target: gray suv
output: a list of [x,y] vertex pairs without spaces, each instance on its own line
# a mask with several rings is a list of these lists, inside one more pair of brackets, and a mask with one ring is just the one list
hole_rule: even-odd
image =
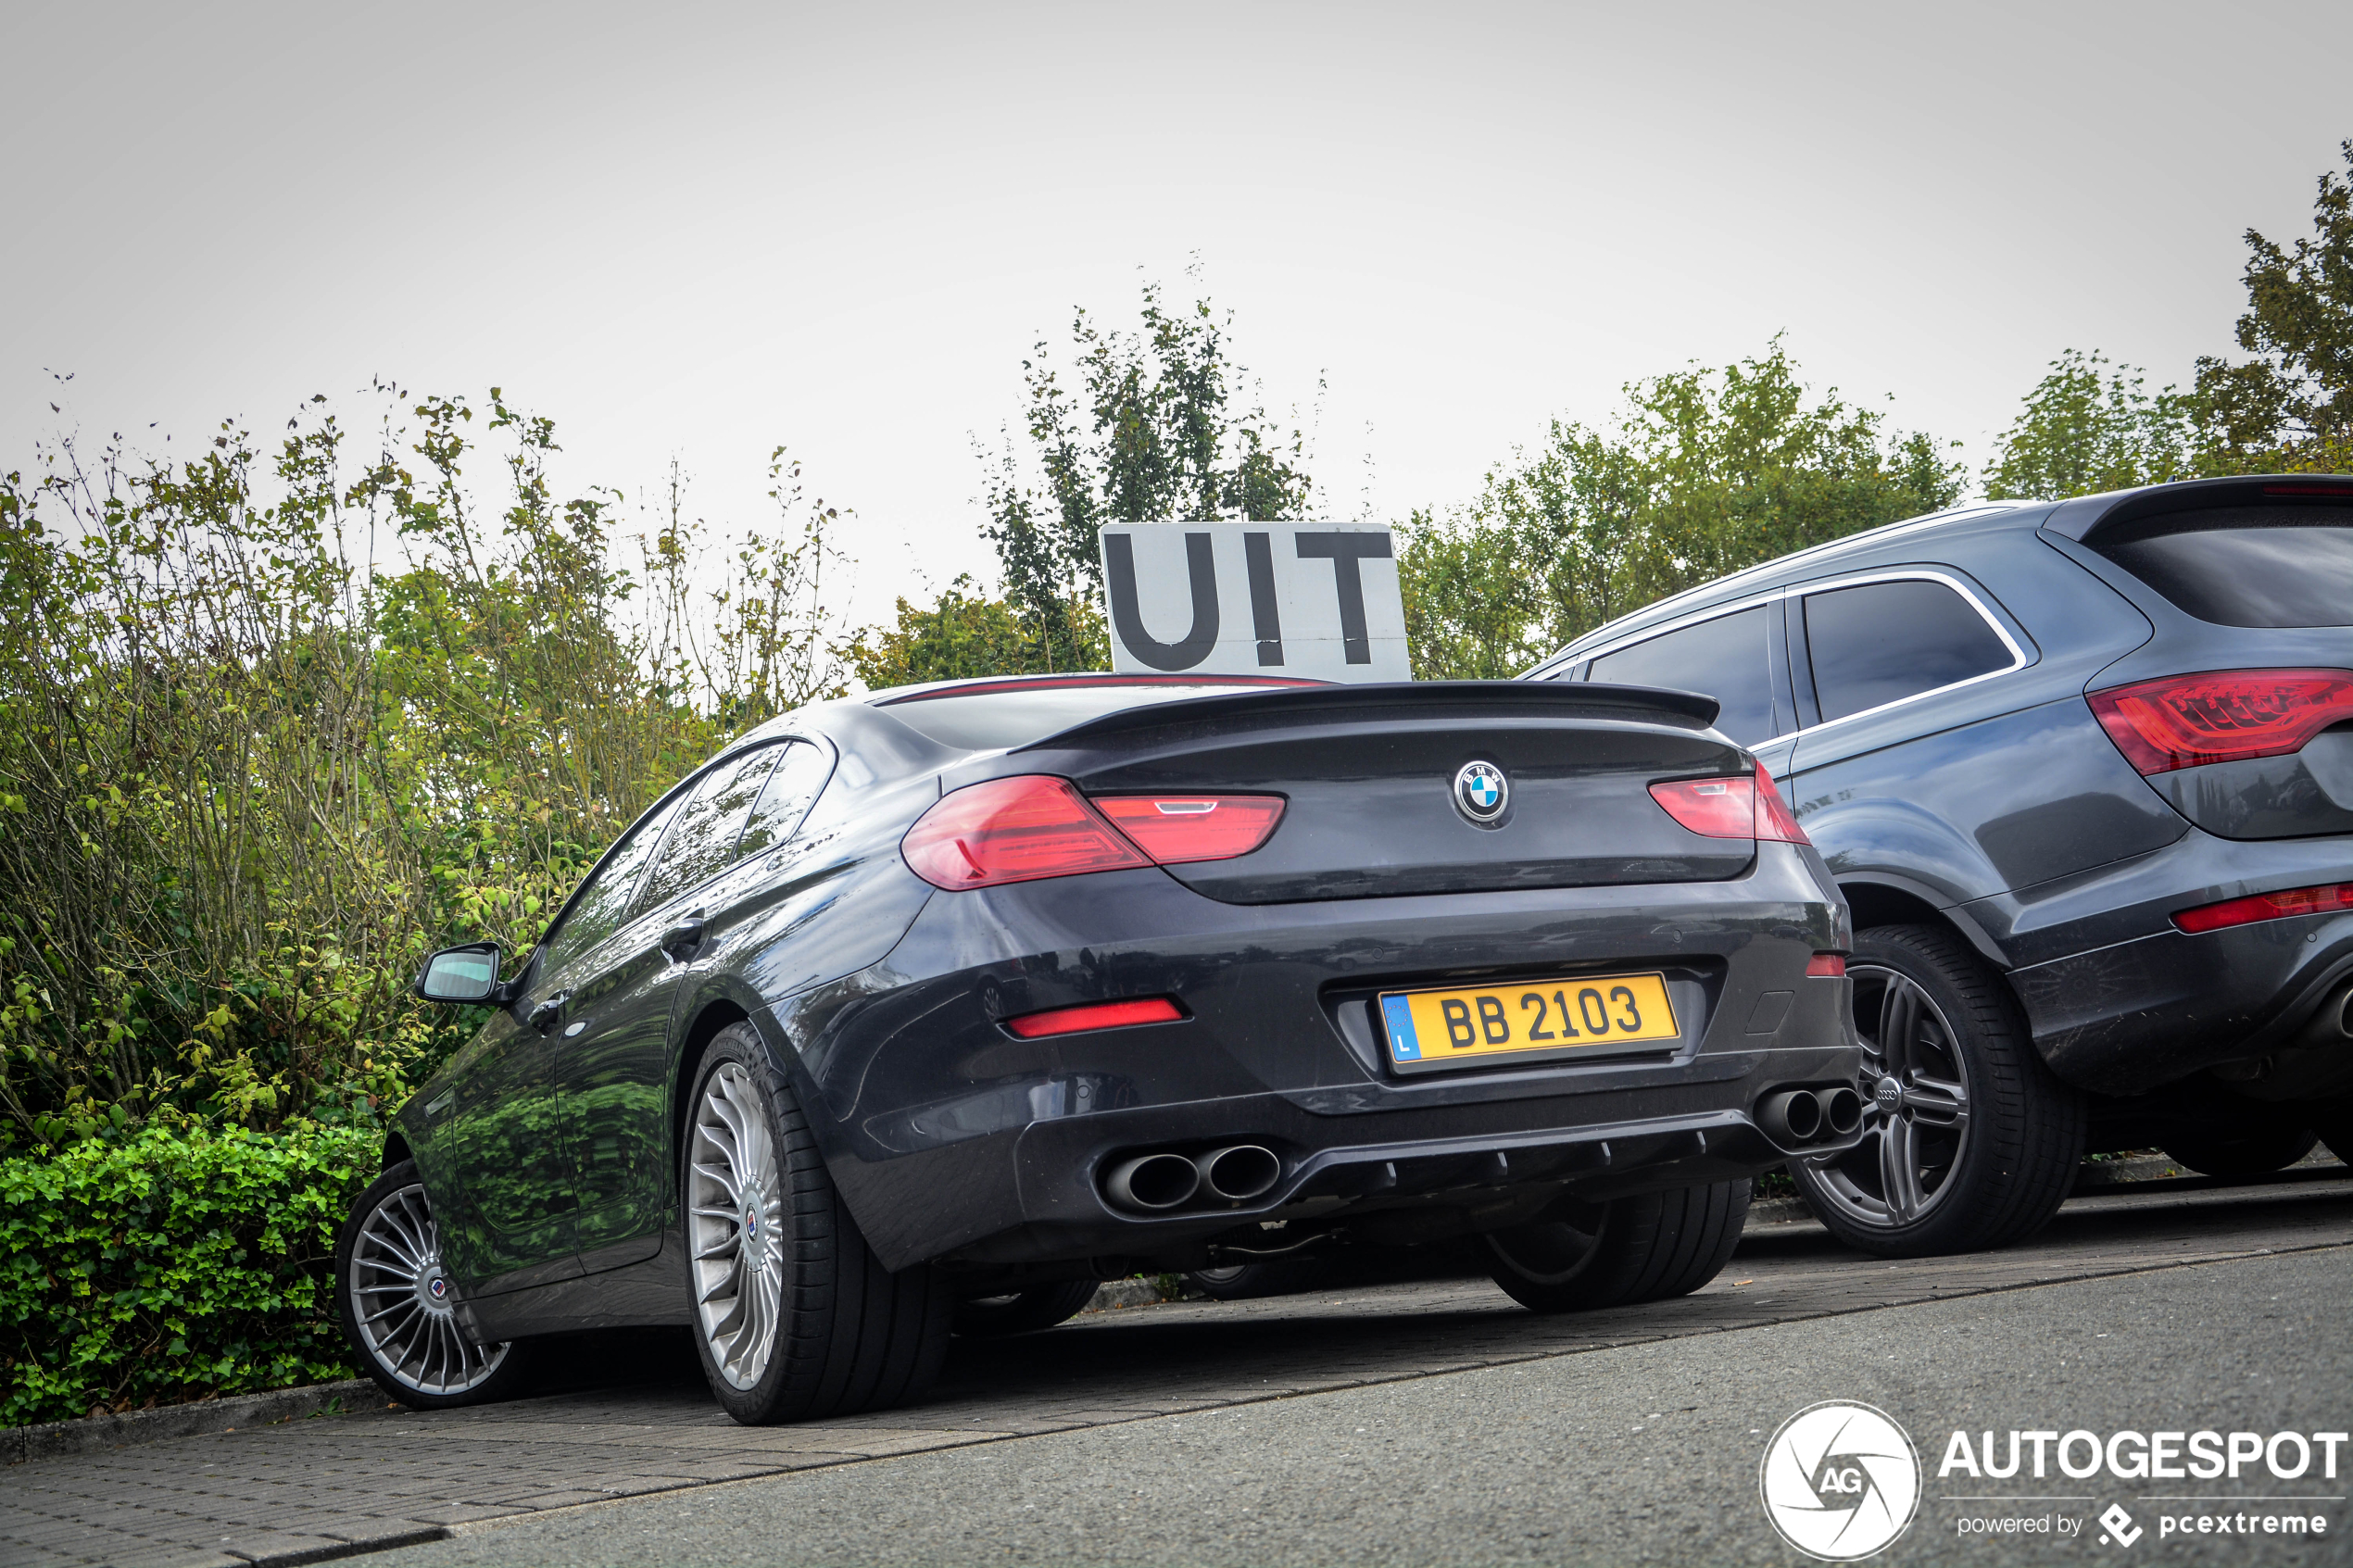
[[2158,1145],[2184,1164],[2215,1174],[2249,1173],[2294,1162],[2322,1135],[2349,1159],[2353,1073],[2353,481],[2305,475],[2193,482],[2046,503],[1987,503],[1898,523],[1796,553],[1663,601],[1576,640],[1528,677],[1678,687],[1718,696],[1720,729],[1763,759],[1849,898],[1858,931],[1851,969],[1869,1134],[1856,1148],[1791,1165],[1809,1205],[1849,1243],[1891,1257],[1995,1246],[2032,1232],[2067,1195],[2084,1150]]

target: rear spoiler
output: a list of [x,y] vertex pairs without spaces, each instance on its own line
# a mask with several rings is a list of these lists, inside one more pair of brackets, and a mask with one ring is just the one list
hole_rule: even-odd
[[2307,473],[2245,476],[2178,483],[2078,497],[2060,503],[2041,526],[2046,531],[2080,544],[2093,544],[2095,533],[2106,534],[2126,524],[2156,516],[2227,508],[2311,505],[2353,506],[2353,477]]
[[1144,705],[1105,715],[1015,748],[1014,753],[1063,748],[1074,742],[1187,722],[1231,723],[1322,715],[1365,718],[1385,715],[1420,720],[1473,710],[1481,718],[1615,719],[1674,722],[1678,728],[1704,729],[1713,725],[1721,705],[1710,696],[1665,688],[1590,683],[1479,680],[1319,685],[1242,692]]

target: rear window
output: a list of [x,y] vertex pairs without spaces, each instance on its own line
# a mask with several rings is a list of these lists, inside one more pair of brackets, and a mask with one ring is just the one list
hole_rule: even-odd
[[2216,624],[2253,628],[2333,627],[2353,624],[2353,508],[2327,506],[2274,506],[2221,508],[2145,519],[2095,537],[2091,546],[2190,615]]
[[1101,677],[1082,684],[1013,684],[884,699],[891,717],[941,744],[966,750],[993,750],[1023,746],[1110,713],[1150,704],[1324,683],[1296,680],[1173,681],[1158,676]]

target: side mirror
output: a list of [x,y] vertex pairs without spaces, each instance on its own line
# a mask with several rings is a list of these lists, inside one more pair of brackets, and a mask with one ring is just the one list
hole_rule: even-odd
[[495,943],[478,943],[447,948],[431,955],[419,973],[414,994],[426,1000],[449,1004],[472,1004],[493,1000],[498,993],[500,953]]

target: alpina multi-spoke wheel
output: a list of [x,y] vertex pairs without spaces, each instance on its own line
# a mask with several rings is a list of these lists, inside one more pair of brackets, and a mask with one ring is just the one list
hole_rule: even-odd
[[874,1254],[832,1181],[805,1120],[760,1035],[740,1022],[714,1035],[694,1078],[681,1157],[698,1349],[715,1399],[738,1421],[755,1424],[844,1414],[918,1398],[943,1363],[956,1300],[931,1268],[921,1265],[892,1273]]
[[713,1367],[729,1385],[741,1391],[755,1388],[774,1355],[782,1316],[783,1261],[777,1252],[785,1220],[774,1148],[764,1106],[749,1070],[734,1062],[722,1062],[705,1078],[689,1133],[689,1234],[698,1319]]
[[414,1162],[403,1160],[387,1170],[362,1196],[342,1231],[336,1255],[337,1306],[348,1338],[368,1374],[393,1398],[413,1408],[446,1408],[499,1399],[511,1391],[522,1376],[522,1352],[514,1342],[483,1346],[470,1336],[456,1315],[454,1289],[444,1270],[439,1232]]
[[1856,1086],[1865,1105],[1864,1136],[1854,1148],[1789,1166],[1809,1206],[1829,1230],[1851,1245],[1886,1257],[1967,1251],[2018,1240],[2047,1221],[2070,1190],[2085,1141],[2085,1113],[2081,1097],[2056,1079],[2037,1055],[2015,999],[2002,978],[1952,933],[1925,926],[1869,928],[1858,935],[1849,965],[1855,1027],[1865,1054]]

